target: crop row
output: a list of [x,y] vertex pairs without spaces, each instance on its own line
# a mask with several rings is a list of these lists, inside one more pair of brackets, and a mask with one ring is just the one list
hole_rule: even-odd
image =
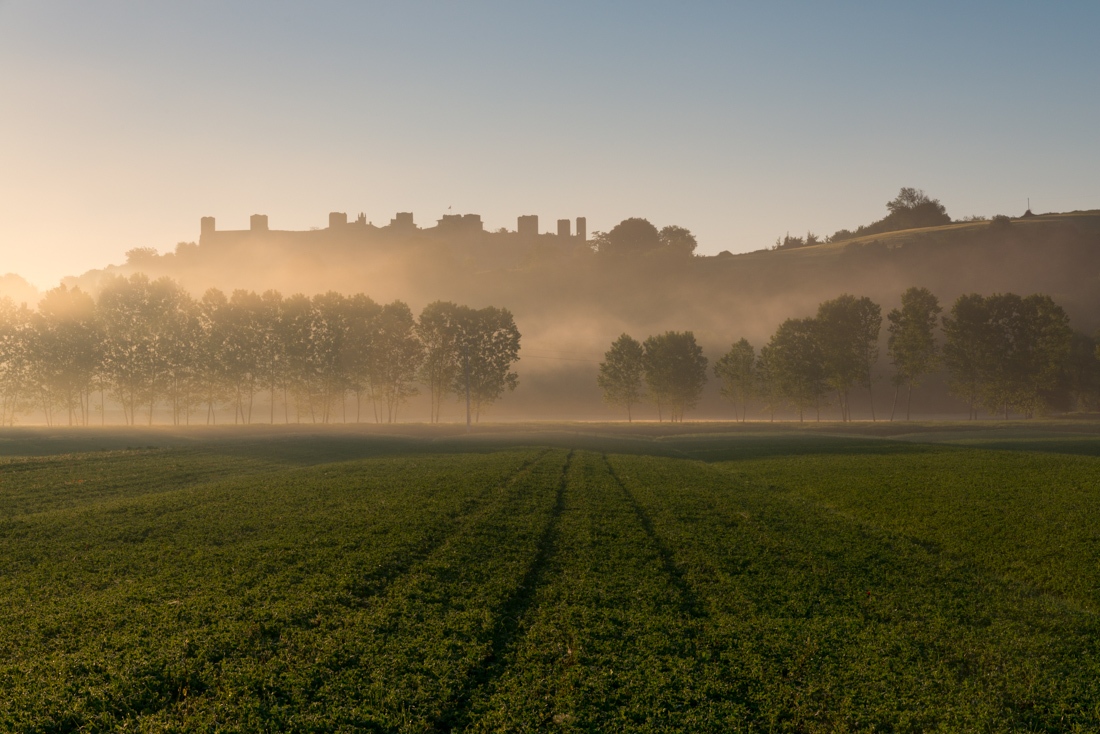
[[[565,453],[529,450],[460,457],[421,455],[309,469],[142,496],[93,509],[65,510],[27,518],[22,536],[0,538],[0,631],[0,688],[20,695],[0,698],[0,729],[28,731],[188,730],[233,722],[246,731],[261,722],[316,721],[356,723],[385,715],[424,720],[411,689],[418,689],[415,673],[401,684],[397,671],[409,671],[408,660],[422,661],[425,681],[450,659],[455,638],[485,622],[486,599],[470,598],[460,611],[448,584],[490,594],[508,593],[508,569],[523,566],[528,545],[520,541],[515,524],[545,524],[545,503],[545,494],[530,489],[557,477]],[[514,536],[519,550],[485,566],[471,563],[489,541],[510,548]],[[403,653],[391,644],[401,628],[420,635],[433,613],[439,625]],[[479,586],[486,578],[494,592]]]
[[672,551],[673,561],[701,602],[707,644],[724,656],[728,675],[742,677],[750,719],[760,729],[780,731],[886,730],[895,731],[1041,731],[1092,730],[1100,723],[1098,675],[1097,622],[1095,617],[895,532],[851,519],[802,497],[698,463],[638,457],[612,457],[611,466]]

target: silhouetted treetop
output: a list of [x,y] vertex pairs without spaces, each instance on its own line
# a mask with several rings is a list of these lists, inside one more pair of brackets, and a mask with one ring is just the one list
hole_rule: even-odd
[[653,251],[661,247],[662,243],[661,234],[654,225],[644,218],[629,218],[621,222],[605,234],[601,235],[598,242],[598,251],[603,254],[622,255],[638,255]]
[[834,242],[841,241],[855,237],[909,229],[946,225],[951,223],[951,219],[942,203],[937,199],[932,199],[922,190],[904,186],[894,199],[885,204],[889,212],[887,216],[869,225],[861,226],[854,232],[845,229],[837,232],[829,239]]
[[676,255],[689,256],[693,255],[697,245],[696,237],[686,228],[674,225],[670,225],[661,229],[659,234],[661,245],[666,251]]

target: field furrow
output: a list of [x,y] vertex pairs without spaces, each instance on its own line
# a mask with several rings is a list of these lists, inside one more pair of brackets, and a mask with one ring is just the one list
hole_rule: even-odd
[[674,559],[708,611],[705,638],[723,657],[729,678],[742,678],[753,722],[776,731],[832,730],[841,727],[902,731],[959,731],[1061,730],[1068,720],[1087,729],[1096,724],[1098,687],[1080,688],[1081,669],[1097,670],[1097,618],[942,556],[905,537],[847,518],[813,503],[695,462],[612,456],[612,466],[651,517],[655,530],[668,540]]
[[[471,535],[513,511],[515,497],[528,495],[533,478],[560,470],[561,457],[549,457],[544,449],[462,458],[428,456],[379,460],[294,471],[280,477],[229,482],[196,495],[158,495],[133,500],[125,512],[72,512],[70,517],[51,516],[48,526],[0,538],[5,573],[0,578],[0,623],[8,633],[0,644],[0,687],[28,692],[17,701],[0,699],[0,722],[6,714],[30,731],[29,721],[50,727],[112,730],[124,726],[154,727],[185,717],[212,721],[227,700],[240,702],[241,715],[268,715],[313,696],[346,667],[360,664],[355,644],[333,647],[334,640],[357,642],[363,623],[384,631],[378,594],[396,583],[415,587],[450,557],[457,558],[455,535]],[[28,607],[38,610],[33,621],[24,616]],[[357,709],[362,692],[348,698]],[[417,608],[406,592],[405,609]],[[385,595],[392,613],[394,594]]]
[[547,727],[569,731],[690,731],[725,725],[738,719],[738,703],[725,695],[724,684],[707,665],[708,652],[700,647],[697,624],[675,575],[670,573],[658,542],[652,537],[600,454],[578,451],[568,477],[561,520],[547,574],[502,663],[502,670],[469,709],[469,731],[507,731],[519,721],[529,730]]

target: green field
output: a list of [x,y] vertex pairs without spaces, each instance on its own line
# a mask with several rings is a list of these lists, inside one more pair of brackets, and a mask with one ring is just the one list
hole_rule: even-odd
[[587,732],[1099,731],[1100,721],[1100,424],[1084,421],[911,424],[561,424],[482,427],[469,436],[452,427],[105,430],[5,429],[0,434],[0,682],[0,730],[26,732],[172,731]]

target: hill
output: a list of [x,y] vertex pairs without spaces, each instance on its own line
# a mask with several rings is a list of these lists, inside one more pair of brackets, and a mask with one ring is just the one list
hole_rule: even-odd
[[[690,257],[657,251],[634,257],[610,257],[579,246],[560,247],[545,243],[509,253],[509,258],[495,258],[468,236],[447,238],[417,231],[373,245],[316,237],[304,246],[287,239],[252,237],[226,243],[181,244],[173,254],[135,253],[127,264],[90,272],[67,281],[95,293],[105,276],[138,272],[174,278],[198,296],[208,288],[263,290],[276,287],[284,293],[365,292],[380,303],[401,298],[416,311],[436,299],[477,306],[496,305],[511,308],[523,337],[521,388],[494,411],[495,417],[605,418],[617,415],[602,406],[594,376],[605,349],[623,331],[640,338],[667,330],[693,330],[712,362],[742,336],[759,348],[785,318],[813,315],[819,302],[847,293],[869,297],[888,311],[910,285],[931,289],[947,308],[961,293],[1047,293],[1070,314],[1074,328],[1089,334],[1100,328],[1100,211],[1088,211],[903,230],[788,250],[767,250],[737,255]],[[914,402],[915,411],[928,415],[962,411],[935,380]],[[696,417],[731,416],[712,382]],[[882,358],[878,366],[883,379],[890,368]]]

